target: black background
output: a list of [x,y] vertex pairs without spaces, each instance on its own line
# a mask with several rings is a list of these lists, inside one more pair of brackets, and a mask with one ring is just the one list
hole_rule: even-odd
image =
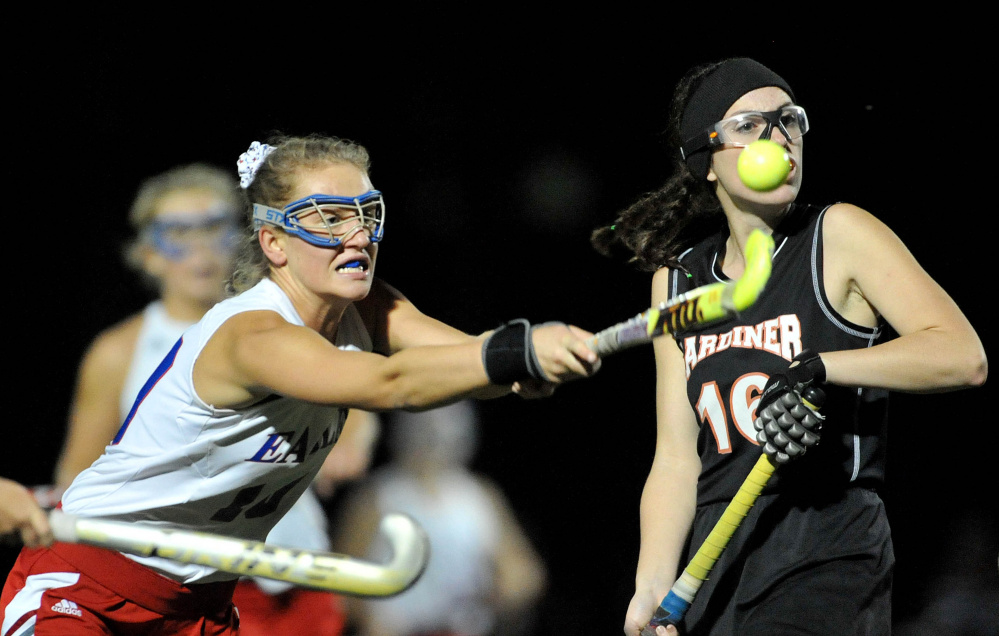
[[[8,396],[1,473],[30,485],[48,482],[61,441],[77,360],[94,334],[144,305],[148,298],[118,257],[128,207],[140,179],[181,163],[204,160],[231,168],[248,145],[272,132],[334,134],[362,142],[373,154],[372,179],[388,201],[387,231],[377,274],[406,293],[423,311],[472,333],[492,328],[502,319],[563,320],[595,331],[648,306],[650,276],[600,257],[588,245],[589,232],[635,198],[661,184],[669,165],[661,136],[672,86],[690,65],[732,55],[754,56],[788,79],[811,119],[801,201],[858,203],[889,224],[966,312],[991,352],[992,239],[995,166],[990,120],[994,106],[981,71],[995,61],[973,23],[954,30],[944,23],[842,30],[826,20],[764,20],[758,11],[680,19],[667,11],[551,19],[536,13],[467,15],[433,8],[406,14],[351,13],[335,8],[287,17],[243,15],[223,27],[126,16],[54,26],[41,20],[15,28],[5,46],[6,158]],[[539,633],[618,634],[631,593],[638,546],[638,500],[654,449],[653,361],[651,350],[640,348],[608,359],[595,379],[562,387],[550,400],[527,402],[513,397],[482,404],[485,437],[475,466],[501,484],[550,569],[551,587],[539,614]],[[991,464],[997,440],[988,387],[963,393],[894,396],[886,500],[897,546],[896,617],[909,618],[924,605],[929,585],[947,565],[958,526],[980,516],[986,531],[972,536],[996,575],[995,477],[979,477]]]

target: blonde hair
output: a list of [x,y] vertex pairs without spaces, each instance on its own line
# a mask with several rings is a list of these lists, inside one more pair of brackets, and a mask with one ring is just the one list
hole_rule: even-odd
[[142,249],[145,245],[144,231],[156,217],[161,203],[169,194],[180,191],[202,190],[210,192],[237,216],[242,204],[237,181],[224,169],[203,163],[195,163],[176,167],[147,179],[142,182],[133,201],[128,218],[135,236],[125,246],[124,255],[126,263],[133,269],[143,272],[142,261]]
[[227,284],[229,293],[238,294],[254,286],[269,274],[269,262],[261,250],[252,220],[252,205],[256,203],[275,208],[281,208],[291,201],[291,194],[297,184],[296,179],[299,172],[323,167],[330,164],[347,163],[355,166],[365,174],[370,172],[370,158],[367,150],[357,143],[339,138],[315,134],[307,136],[278,136],[266,142],[273,149],[261,163],[254,176],[253,180],[243,191],[246,212],[247,232],[242,240],[236,256],[236,266]]

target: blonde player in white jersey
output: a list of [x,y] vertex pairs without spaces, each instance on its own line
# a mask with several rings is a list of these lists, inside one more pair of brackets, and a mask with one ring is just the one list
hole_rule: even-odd
[[[225,282],[231,273],[239,234],[239,214],[242,204],[238,181],[223,169],[200,163],[176,167],[144,180],[136,194],[128,218],[134,234],[126,249],[126,261],[158,295],[142,310],[101,333],[95,339],[81,363],[73,399],[68,431],[54,476],[55,500],[77,475],[97,459],[129,413],[137,394],[185,330],[225,296]],[[266,622],[295,620],[329,636],[341,633],[330,627],[344,622],[342,602],[330,593],[287,587],[276,581],[246,581],[236,590],[244,609],[242,619],[244,633],[265,625],[258,612],[267,607],[281,608],[267,613]],[[329,550],[323,509],[310,488],[269,536],[269,543],[320,550]],[[370,414],[352,410],[348,436],[329,457],[323,471],[340,480],[352,478],[364,465],[350,456],[363,456],[373,427]],[[331,478],[323,479],[324,488],[330,488]]]
[[[516,390],[528,398],[549,395],[558,383],[593,375],[600,361],[585,343],[591,333],[558,323],[535,327],[515,320],[484,336],[473,337],[422,314],[399,293],[372,277],[385,222],[382,195],[370,184],[368,152],[356,144],[328,137],[284,138],[267,145],[254,144],[240,159],[242,182],[256,226],[233,283],[239,294],[218,304],[182,337],[140,391],[127,419],[102,457],[77,477],[63,496],[63,508],[72,513],[207,531],[261,540],[308,486],[340,432],[347,410],[426,409],[469,397],[496,397]],[[24,549],[9,576],[2,597],[4,634],[57,633],[238,634],[238,618],[231,601],[234,579],[210,568],[57,543],[50,548]]]

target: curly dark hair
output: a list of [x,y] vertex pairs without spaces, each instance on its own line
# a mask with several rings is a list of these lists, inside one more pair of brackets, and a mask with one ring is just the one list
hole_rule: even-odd
[[637,201],[619,213],[613,222],[597,229],[591,234],[591,243],[599,253],[612,258],[624,258],[641,270],[653,272],[663,267],[681,267],[678,258],[685,250],[716,231],[725,218],[717,197],[704,179],[696,177],[690,170],[680,155],[680,124],[685,107],[702,80],[720,66],[721,61],[696,66],[689,70],[677,84],[672,98],[667,132],[669,146],[674,155],[672,176],[658,190],[644,195]]

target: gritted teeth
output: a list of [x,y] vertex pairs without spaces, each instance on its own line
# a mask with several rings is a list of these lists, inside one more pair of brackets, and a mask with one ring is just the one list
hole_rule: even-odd
[[337,271],[367,271],[368,267],[368,263],[364,261],[358,260],[354,260],[343,264],[337,267]]

